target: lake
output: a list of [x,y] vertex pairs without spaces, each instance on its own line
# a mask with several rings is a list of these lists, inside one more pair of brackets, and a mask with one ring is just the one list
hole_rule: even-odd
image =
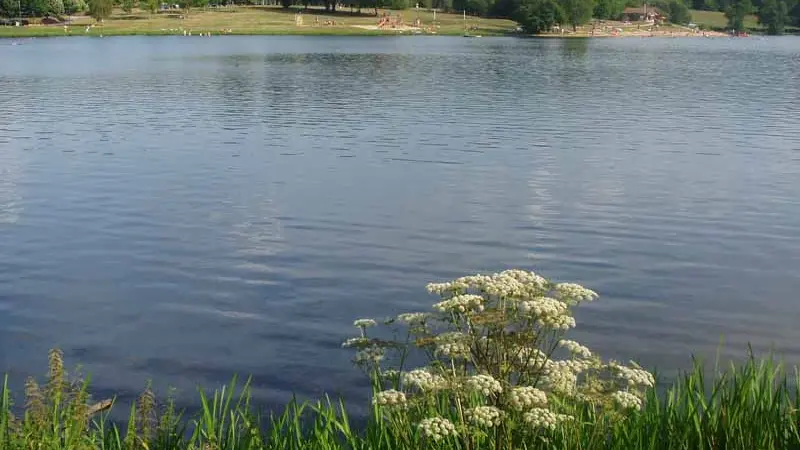
[[352,319],[419,310],[434,301],[424,290],[426,282],[520,266],[558,280],[580,282],[602,294],[599,301],[579,308],[574,337],[607,357],[636,360],[667,373],[690,366],[692,354],[743,358],[749,342],[758,352],[773,349],[792,363],[800,362],[800,143],[800,38],[543,40],[503,38],[191,37],[76,38],[0,40],[0,371],[8,372],[18,390],[25,375],[45,373],[47,350],[56,346],[93,378],[96,394],[131,398],[151,378],[158,389],[177,386],[179,401],[192,404],[196,385],[215,387],[235,374],[252,374],[256,397],[266,406],[284,402],[294,392],[306,398],[329,392],[359,402],[367,396],[365,378],[350,364],[351,352],[340,348],[340,342],[353,334]]

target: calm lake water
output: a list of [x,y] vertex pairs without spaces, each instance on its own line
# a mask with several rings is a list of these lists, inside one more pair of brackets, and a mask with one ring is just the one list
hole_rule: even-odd
[[195,398],[194,385],[214,386],[237,374],[253,374],[258,400],[268,405],[298,394],[342,393],[357,401],[365,397],[364,378],[349,364],[350,352],[339,348],[355,317],[385,316],[429,306],[424,283],[470,273],[524,267],[562,281],[579,281],[601,293],[601,300],[579,309],[575,337],[609,357],[635,360],[669,371],[688,366],[692,352],[713,358],[723,338],[725,356],[742,357],[749,342],[760,352],[773,348],[793,364],[800,359],[800,38],[696,39],[523,40],[519,39],[280,37],[159,38],[0,40],[0,370],[9,372],[18,389],[23,376],[44,373],[48,348],[63,347],[70,363],[82,363],[100,394],[133,395],[151,378],[159,388],[178,386],[182,402]]

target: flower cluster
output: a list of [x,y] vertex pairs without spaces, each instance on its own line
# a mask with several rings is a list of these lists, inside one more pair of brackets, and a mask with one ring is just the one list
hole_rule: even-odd
[[463,295],[458,295],[433,305],[434,308],[440,312],[445,312],[464,313],[470,311],[483,311],[483,297],[478,295],[465,294]]
[[342,343],[342,348],[357,348],[362,347],[371,342],[369,338],[363,337],[354,337],[348,339]]
[[530,300],[520,302],[519,307],[520,312],[529,316],[533,319],[541,326],[564,330],[575,327],[575,320],[571,315],[567,304],[558,300],[548,297],[537,297]]
[[524,421],[532,427],[537,429],[542,428],[553,430],[562,422],[573,419],[573,417],[566,415],[554,413],[548,409],[540,408],[535,408],[525,413],[523,416]]
[[425,437],[438,442],[438,441],[449,436],[455,436],[457,433],[453,424],[447,419],[439,417],[425,418],[419,423],[418,428],[421,434]]
[[467,410],[465,413],[467,420],[477,426],[488,428],[500,425],[505,412],[493,406],[480,406]]
[[580,285],[573,283],[558,283],[554,289],[557,294],[557,296],[566,302],[571,303],[576,303],[580,301],[592,301],[598,297],[597,293]]
[[469,357],[470,353],[469,337],[463,333],[459,332],[449,332],[438,335],[434,340],[436,345],[436,353],[442,356],[453,358],[465,358]]
[[482,375],[476,375],[469,377],[466,381],[466,386],[473,391],[479,392],[488,397],[494,394],[502,393],[503,389],[501,383],[490,375],[480,374]]
[[422,391],[435,391],[447,388],[448,384],[447,380],[443,377],[437,374],[434,374],[425,369],[415,369],[403,374],[402,379],[404,384],[412,386]]
[[354,321],[353,325],[357,328],[365,328],[372,327],[377,325],[377,322],[373,319],[358,319]]
[[547,403],[547,396],[543,391],[531,386],[520,386],[512,389],[509,396],[509,403],[516,411],[524,411],[536,407],[545,406]]
[[376,345],[372,345],[358,351],[355,356],[355,362],[358,364],[376,364],[380,362],[384,357],[385,352],[384,349]]
[[577,373],[570,361],[560,361],[556,362],[552,362],[546,366],[541,382],[551,390],[558,393],[566,395],[571,395],[575,393],[577,381]]
[[429,313],[418,312],[414,313],[404,313],[397,316],[397,320],[408,325],[419,325],[425,322],[425,320],[429,317]]
[[590,358],[592,355],[591,351],[586,347],[573,340],[560,340],[558,345],[566,349],[572,354],[584,358]]
[[500,298],[525,298],[540,295],[548,289],[549,283],[546,279],[534,273],[521,270],[507,270],[493,275],[477,275],[462,277],[447,283],[432,283],[427,286],[429,292],[440,295],[463,293],[470,289],[486,293]]
[[656,384],[653,375],[649,372],[643,369],[636,367],[629,367],[613,363],[608,364],[610,368],[618,373],[620,377],[626,381],[629,386],[634,387],[632,386],[652,387]]
[[386,406],[390,407],[395,406],[402,406],[406,404],[406,394],[402,392],[392,389],[376,393],[373,399],[373,404],[382,406]]
[[614,400],[621,408],[626,409],[641,409],[642,404],[642,400],[638,397],[630,392],[624,391],[618,391],[611,394],[611,395]]

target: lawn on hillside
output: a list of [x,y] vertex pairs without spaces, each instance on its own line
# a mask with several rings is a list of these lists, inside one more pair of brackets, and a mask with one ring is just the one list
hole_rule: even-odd
[[[727,28],[727,19],[723,12],[714,11],[692,10],[691,11],[693,22],[699,25],[714,29],[723,29]],[[757,16],[753,15],[749,15],[745,18],[744,25],[749,29],[755,29],[760,28]]]

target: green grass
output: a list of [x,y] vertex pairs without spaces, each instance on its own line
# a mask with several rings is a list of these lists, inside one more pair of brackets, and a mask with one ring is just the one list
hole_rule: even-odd
[[[118,10],[101,25],[95,26],[85,33],[85,27],[95,22],[88,16],[76,16],[65,32],[63,25],[33,25],[26,27],[0,27],[0,37],[86,36],[153,35],[183,35],[183,30],[191,31],[195,35],[201,33],[245,35],[394,35],[400,32],[392,29],[374,30],[362,28],[376,25],[378,20],[372,10],[363,10],[362,14],[352,13],[348,10],[328,13],[318,7],[302,11],[303,24],[298,26],[295,21],[295,15],[301,8],[284,9],[279,7],[239,7],[200,10],[192,10],[189,14],[177,13],[160,13],[152,15],[146,12],[136,10],[130,15]],[[437,13],[435,23],[433,19],[433,12],[408,10],[400,12],[406,25],[412,25],[418,16],[426,34],[461,35],[464,31],[464,21],[461,14]],[[467,24],[475,33],[485,35],[504,35],[516,30],[516,23],[510,20],[467,17]],[[396,16],[398,11],[385,11]],[[325,26],[325,22],[336,24]]]
[[[713,11],[691,10],[692,19],[694,23],[704,26],[709,29],[723,30],[727,29],[727,20],[723,12]],[[744,22],[746,28],[751,29],[756,29],[760,28],[757,16],[753,15],[747,15]]]
[[[130,409],[130,418],[125,426],[111,422],[107,412],[88,417],[88,382],[67,381],[59,352],[52,352],[50,360],[50,372],[47,383],[40,386],[30,380],[26,385],[25,402],[14,406],[7,378],[0,392],[0,449],[169,450],[351,449],[355,450],[466,449],[462,441],[449,438],[436,443],[423,440],[412,423],[383,419],[383,411],[374,406],[363,427],[354,427],[343,403],[327,399],[309,403],[290,402],[282,412],[260,416],[251,404],[248,385],[237,386],[236,381],[209,394],[200,391],[200,412],[190,415],[180,414],[169,400],[160,404],[148,388]],[[503,442],[501,448],[513,449],[698,449],[785,450],[800,449],[798,376],[796,371],[790,373],[772,359],[750,359],[740,365],[712,370],[698,364],[669,387],[650,390],[644,408],[621,417],[599,415],[589,408],[571,406],[569,399],[560,400],[560,407],[577,418],[552,431],[532,432],[521,442]],[[445,397],[426,406],[426,414],[453,417],[454,413]],[[470,448],[479,449],[492,439],[490,431],[485,437],[477,433]]]

